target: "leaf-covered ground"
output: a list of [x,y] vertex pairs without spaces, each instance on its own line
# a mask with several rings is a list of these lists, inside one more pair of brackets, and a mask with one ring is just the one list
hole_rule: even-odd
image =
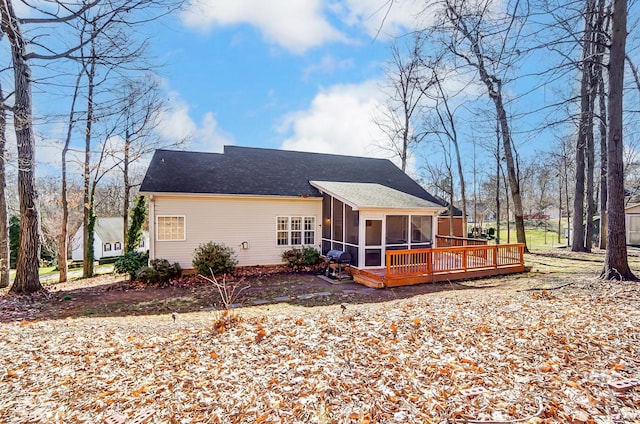
[[313,307],[283,304],[237,309],[228,314],[218,311],[170,315],[123,316],[0,323],[0,422],[181,423],[438,423],[466,422],[595,423],[640,423],[640,307],[639,283],[603,283],[579,272],[559,274],[544,271],[544,264],[555,258],[540,258],[539,273],[521,277],[521,284],[423,294],[381,303],[341,304]]

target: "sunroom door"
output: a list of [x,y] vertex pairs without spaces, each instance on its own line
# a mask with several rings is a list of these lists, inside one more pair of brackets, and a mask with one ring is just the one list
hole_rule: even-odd
[[365,222],[365,236],[364,267],[381,267],[383,259],[382,232],[382,219],[367,219]]

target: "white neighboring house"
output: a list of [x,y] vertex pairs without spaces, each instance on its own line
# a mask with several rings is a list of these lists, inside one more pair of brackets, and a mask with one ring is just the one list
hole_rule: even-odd
[[[123,238],[124,234],[123,218],[119,217],[97,217],[94,231],[94,259],[99,260],[106,257],[115,257],[123,254],[124,242]],[[83,227],[80,227],[72,238],[72,261],[80,261],[84,258],[83,243]],[[147,251],[149,244],[149,236],[147,231],[144,230],[138,251]]]

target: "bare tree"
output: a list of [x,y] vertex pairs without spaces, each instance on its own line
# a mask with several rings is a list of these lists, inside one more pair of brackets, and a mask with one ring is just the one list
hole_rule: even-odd
[[43,289],[38,276],[39,264],[40,238],[39,230],[38,199],[35,183],[35,139],[33,131],[31,86],[32,74],[28,59],[29,55],[27,43],[24,38],[20,24],[10,0],[2,0],[0,7],[2,30],[7,36],[11,49],[15,89],[13,111],[15,132],[18,146],[18,187],[20,203],[20,212],[21,220],[20,227],[18,259],[15,280],[11,288],[13,293],[31,293]]
[[176,146],[185,142],[187,138],[180,140],[166,140],[159,136],[155,130],[160,122],[158,115],[162,108],[163,102],[156,79],[148,75],[139,78],[125,81],[122,85],[124,89],[122,95],[124,107],[119,117],[118,125],[123,133],[122,137],[124,145],[122,149],[116,149],[114,160],[118,163],[118,167],[122,173],[123,181],[122,211],[124,232],[123,236],[125,241],[124,249],[126,250],[127,231],[129,227],[129,212],[133,191],[141,182],[140,178],[133,178],[136,174],[132,171],[133,166],[156,149],[161,147]]
[[[15,293],[31,293],[42,289],[38,275],[40,240],[38,202],[38,195],[35,184],[35,141],[32,112],[32,84],[34,79],[30,62],[34,60],[49,60],[72,59],[79,50],[112,24],[130,26],[138,22],[149,20],[150,16],[142,16],[143,10],[154,16],[170,13],[176,6],[175,2],[159,0],[146,0],[103,2],[97,0],[81,3],[57,1],[57,7],[50,8],[37,3],[28,3],[35,17],[19,18],[16,14],[11,0],[2,0],[0,4],[1,27],[10,45],[14,79],[13,110],[14,124],[18,148],[18,189],[21,220],[17,272],[11,291]],[[88,39],[63,47],[61,51],[54,51],[51,46],[60,46],[60,43],[47,44],[45,39],[54,33],[59,36],[58,31],[66,24],[65,28],[72,27],[71,22],[84,20],[87,10],[95,10],[91,35]],[[38,30],[28,39],[21,25],[32,25]]]
[[574,214],[573,228],[572,251],[591,251],[593,224],[593,188],[595,163],[594,156],[594,139],[593,130],[595,95],[597,91],[597,84],[595,80],[595,70],[596,40],[597,32],[596,28],[597,12],[595,0],[586,0],[584,15],[585,27],[581,42],[582,48],[580,98],[580,114],[576,147],[576,178],[573,216]]
[[[448,49],[464,64],[475,70],[481,82],[486,88],[486,93],[493,104],[499,121],[515,217],[517,241],[526,245],[521,190],[517,173],[516,152],[512,137],[509,118],[504,103],[502,74],[506,73],[512,65],[517,55],[516,48],[519,32],[520,21],[517,17],[519,2],[515,4],[514,9],[511,13],[496,17],[489,11],[493,2],[486,0],[471,3],[453,0],[442,0],[444,10],[442,28],[450,37],[447,44]],[[491,34],[490,38],[484,35]]]
[[607,168],[607,208],[608,220],[607,243],[604,266],[600,278],[607,280],[636,280],[628,264],[625,228],[624,197],[624,169],[622,156],[623,152],[623,103],[626,39],[627,35],[627,0],[613,0],[611,27],[611,36],[609,68],[609,88],[608,109],[609,115],[607,157],[608,161]]
[[6,145],[6,109],[4,103],[4,96],[1,84],[0,87],[0,289],[9,286],[10,261],[9,254],[9,239],[8,216],[8,212],[6,194],[6,176],[5,167]]
[[391,51],[392,59],[386,71],[391,95],[384,107],[379,111],[380,116],[375,117],[374,121],[388,139],[381,147],[391,152],[401,160],[401,169],[405,171],[411,150],[424,139],[426,133],[420,129],[421,118],[420,114],[426,90],[432,83],[431,79],[425,73],[425,68],[421,65],[422,51],[422,41],[420,36],[412,38],[413,44],[409,49],[409,54],[403,53],[398,45],[394,44]]
[[[455,116],[455,109],[450,106],[449,94],[445,91],[438,71],[436,62],[432,68],[434,85],[437,95],[435,98],[436,104],[434,109],[438,119],[439,125],[439,131],[433,131],[443,134],[454,149],[456,162],[457,174],[459,180],[460,188],[462,219],[462,234],[466,236],[467,232],[467,227],[466,223],[467,219],[466,193],[464,173],[460,151],[460,142],[459,142]],[[450,233],[453,233],[453,205],[450,205]],[[453,203],[453,195],[450,202]],[[453,173],[451,177],[453,182]]]
[[606,93],[604,73],[605,69],[604,62],[604,57],[606,41],[606,35],[609,31],[609,14],[605,12],[605,0],[599,0],[598,7],[598,16],[596,46],[596,59],[595,76],[597,83],[598,108],[599,112],[598,120],[599,132],[600,164],[599,187],[599,210],[600,214],[599,231],[599,249],[606,249],[607,217],[606,211],[607,203],[607,118]]
[[[441,197],[445,197],[448,208],[449,220],[449,235],[454,236],[454,195],[455,197],[453,166],[450,148],[451,142],[443,131],[434,131],[434,135],[440,148],[441,155],[438,156],[439,165],[435,165],[426,160],[426,164],[425,168],[431,185],[437,187],[439,193],[442,193]],[[439,117],[435,117],[435,122],[429,126],[435,128],[440,124]]]
[[94,93],[96,85],[96,70],[98,57],[96,53],[96,38],[92,36],[89,42],[89,54],[85,56],[84,49],[84,45],[81,51],[82,68],[85,74],[87,87],[87,103],[84,136],[85,142],[85,154],[83,178],[83,248],[84,255],[83,262],[83,278],[87,278],[93,276],[94,272],[93,265],[93,246],[94,242],[93,237],[93,231],[95,223],[95,217],[93,211],[93,201],[91,197],[91,174],[90,170],[91,162],[91,142],[94,135],[92,129],[95,117],[94,100]]
[[61,231],[59,237],[59,255],[58,259],[59,277],[59,282],[66,282],[68,277],[68,272],[67,255],[69,239],[68,223],[69,217],[68,184],[67,169],[67,157],[69,150],[73,131],[76,121],[76,104],[78,97],[82,75],[85,69],[81,69],[77,75],[71,102],[67,127],[67,131],[61,155],[61,216],[61,224],[60,222]]

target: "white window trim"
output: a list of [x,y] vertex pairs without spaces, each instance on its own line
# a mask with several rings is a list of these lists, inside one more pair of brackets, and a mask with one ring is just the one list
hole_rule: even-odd
[[[164,215],[156,215],[155,226],[156,240],[160,242],[173,242],[186,241],[186,215],[171,215],[168,214]],[[183,239],[160,239],[159,234],[159,218],[183,218],[183,226],[184,224]]]
[[[112,251],[112,244],[110,243],[103,243],[103,252],[108,252]],[[108,245],[108,250],[107,248]]]
[[[285,247],[315,246],[317,239],[317,229],[316,227],[317,217],[313,215],[277,215],[275,220],[276,224],[276,229],[275,233],[276,237],[276,246],[280,248]],[[295,230],[301,232],[301,244],[291,244],[292,234],[293,231],[291,227],[292,218],[301,218],[301,230]],[[278,232],[283,232],[286,230],[278,230],[278,220],[281,218],[287,218],[287,244],[278,244]],[[312,230],[305,230],[305,218],[312,218],[313,220]],[[313,232],[313,243],[309,244],[305,242],[305,232]]]

